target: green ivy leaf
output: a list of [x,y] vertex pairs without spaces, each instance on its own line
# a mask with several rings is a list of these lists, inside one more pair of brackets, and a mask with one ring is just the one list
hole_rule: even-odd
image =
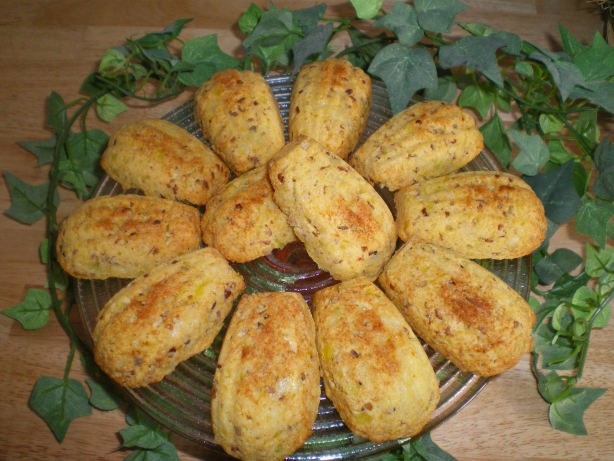
[[549,255],[542,259],[535,265],[534,269],[543,285],[548,285],[558,280],[561,276],[570,272],[579,266],[583,262],[583,258],[573,251],[565,248],[559,248]]
[[594,162],[598,175],[593,186],[593,191],[599,198],[610,201],[614,200],[614,145],[608,138],[604,138],[599,144],[595,150],[594,155]]
[[561,24],[559,24],[559,32],[561,37],[561,41],[563,45],[563,50],[569,55],[573,57],[580,51],[583,47],[582,43],[578,40]]
[[96,102],[96,113],[103,121],[107,122],[111,122],[115,117],[121,113],[126,111],[128,108],[125,104],[116,97],[110,94],[105,94],[99,98]]
[[477,84],[472,84],[463,89],[459,97],[458,104],[461,106],[475,109],[479,114],[482,119],[486,119],[488,115],[490,108],[494,102],[495,98],[494,94],[481,86]]
[[59,442],[62,442],[67,432],[69,425],[74,419],[91,414],[91,407],[88,401],[87,395],[81,383],[72,379],[61,379],[53,377],[43,376],[37,380],[29,400],[29,405],[48,425]]
[[247,36],[243,43],[246,52],[250,55],[261,58],[265,72],[278,65],[287,66],[290,61],[290,52],[295,43],[301,38],[303,33],[301,28],[295,23],[292,11],[285,9],[278,9],[272,5],[264,14],[251,34]]
[[66,127],[68,123],[67,118],[67,108],[62,97],[57,92],[53,91],[48,98],[47,102],[48,110],[48,122],[53,131],[60,134]]
[[433,89],[429,88],[425,89],[424,93],[427,100],[438,100],[447,102],[452,103],[456,99],[457,93],[458,88],[454,80],[451,76],[438,77],[438,83],[437,87]]
[[407,47],[400,44],[391,44],[380,50],[373,60],[368,70],[372,74],[381,78],[387,87],[393,113],[397,113],[404,109],[416,91],[426,88],[435,88],[437,84],[437,72],[431,55],[424,49]]
[[411,446],[422,459],[430,461],[454,461],[455,458],[435,444],[432,440],[429,433],[427,433],[414,440],[411,442]]
[[150,450],[158,447],[168,440],[166,436],[157,430],[151,428],[146,425],[140,424],[135,424],[122,429],[119,431],[123,441],[123,446],[129,448],[137,447]]
[[23,301],[20,303],[0,311],[0,312],[8,317],[12,318],[20,323],[24,329],[29,330],[40,329],[48,323],[50,310],[52,306],[51,297],[48,291],[35,288],[29,288]]
[[585,84],[584,79],[580,70],[577,65],[570,61],[566,54],[557,54],[536,47],[537,51],[531,54],[530,58],[540,62],[544,64],[558,88],[559,93],[564,101],[570,97],[574,97],[572,93],[576,86]]
[[598,106],[610,113],[614,113],[614,82],[604,81],[591,81],[582,83],[581,86],[576,86],[572,88],[569,94],[569,98],[581,99],[585,99]]
[[171,441],[167,440],[155,448],[150,450],[138,449],[126,457],[124,461],[180,461],[175,447]]
[[454,20],[456,16],[468,7],[456,0],[414,0],[414,6],[418,17],[418,21],[423,30],[440,33],[446,33],[450,31]]
[[243,33],[248,34],[253,32],[264,13],[264,10],[255,4],[251,3],[248,8],[240,17],[238,23],[239,28]]
[[4,175],[11,199],[11,205],[9,209],[5,210],[5,214],[14,219],[22,223],[30,225],[44,217],[47,209],[47,196],[49,184],[45,183],[38,185],[30,185],[21,180],[9,172],[5,172]]
[[91,395],[89,401],[90,405],[102,411],[111,411],[119,408],[121,400],[117,395],[109,391],[103,386],[93,379],[87,379],[86,382],[91,391]]
[[548,148],[541,137],[537,135],[528,135],[515,129],[510,129],[509,133],[520,150],[520,152],[510,165],[524,175],[532,176],[536,175],[539,171],[549,160],[549,152]]
[[326,11],[327,5],[324,3],[320,3],[306,8],[293,10],[293,22],[303,31],[303,35],[307,35],[316,28]]
[[590,277],[600,277],[608,272],[614,272],[614,248],[612,247],[597,248],[592,245],[587,243],[585,247],[586,258],[585,271]]
[[381,9],[384,0],[351,0],[351,4],[352,4],[356,12],[357,17],[361,19],[371,19],[375,17]]
[[580,232],[594,239],[600,247],[604,247],[606,243],[606,229],[607,223],[611,220],[614,215],[614,205],[610,202],[602,200],[585,197],[582,200],[582,204],[577,213],[576,220],[576,229]]
[[449,69],[454,67],[463,66],[480,72],[499,87],[503,86],[503,81],[497,60],[496,53],[497,49],[504,47],[506,43],[503,39],[495,35],[483,37],[475,36],[464,37],[451,45],[442,46],[439,51],[440,65],[445,69]]
[[375,21],[373,25],[376,27],[386,28],[395,33],[400,43],[407,46],[412,46],[420,41],[424,35],[423,31],[418,23],[418,18],[415,10],[411,5],[399,2],[396,2],[388,13]]
[[37,158],[37,165],[38,167],[52,163],[56,144],[56,137],[54,136],[46,140],[24,141],[18,142],[17,144],[31,153]]
[[484,140],[485,146],[492,152],[493,152],[504,167],[508,166],[511,158],[512,150],[511,144],[506,130],[498,114],[495,114],[493,117],[480,127]]
[[614,47],[608,44],[600,33],[596,32],[593,41],[590,46],[579,48],[573,57],[573,61],[587,81],[604,80],[614,76]]
[[187,86],[191,86],[198,87],[204,82],[208,80],[217,72],[231,68],[237,68],[239,65],[239,60],[225,53],[219,48],[217,34],[213,34],[195,38],[186,42],[182,49],[182,66],[174,68],[181,70],[178,77],[180,82]]
[[112,78],[124,71],[126,67],[129,67],[130,61],[128,58],[128,54],[124,47],[115,47],[107,50],[104,54],[98,66],[98,72],[105,77]]
[[549,418],[552,426],[556,429],[577,435],[586,435],[587,433],[583,420],[584,413],[591,404],[605,393],[607,389],[589,388],[577,388],[572,390],[568,396],[551,404],[549,411]]
[[526,177],[524,179],[533,189],[544,205],[545,209],[546,217],[557,224],[561,224],[565,223],[574,216],[581,205],[581,200],[576,190],[573,185],[573,174],[574,162],[570,161],[549,171]]
[[332,22],[324,25],[318,26],[312,30],[303,38],[294,45],[292,50],[293,56],[293,67],[292,72],[297,73],[310,56],[316,55],[318,56],[322,56],[326,55],[328,42],[333,32],[333,27]]

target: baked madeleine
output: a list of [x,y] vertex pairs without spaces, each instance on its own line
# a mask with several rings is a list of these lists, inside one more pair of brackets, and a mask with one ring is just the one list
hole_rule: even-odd
[[101,158],[101,165],[105,172],[125,189],[139,189],[146,195],[171,199],[185,202],[195,205],[204,205],[207,200],[229,180],[229,169],[215,153],[205,144],[186,130],[169,121],[158,119],[147,119],[126,124],[113,134]]
[[413,238],[431,242],[452,249],[469,258],[476,259],[513,259],[529,254],[540,246],[546,236],[547,224],[543,204],[530,187],[520,178],[508,173],[489,171],[470,171],[436,178],[403,188],[396,192],[394,199],[397,213],[396,223],[399,237],[404,241]]
[[374,188],[341,158],[328,152],[321,144],[309,138],[302,138],[286,145],[269,163],[269,176],[274,192],[274,200],[285,214],[297,237],[304,243],[307,252],[320,268],[328,272],[337,280],[345,280],[362,275],[374,280],[394,250],[397,238],[394,220],[388,206]]
[[179,363],[209,347],[220,330],[236,299],[245,287],[242,277],[234,271],[217,250],[210,248],[203,248],[172,260],[137,278],[116,293],[105,305],[99,314],[93,335],[94,345],[94,357],[99,366],[118,384],[129,387],[140,387],[159,381],[174,370]]
[[431,178],[445,175],[460,169],[478,155],[483,150],[483,138],[472,115],[458,106],[438,101],[427,101],[417,103],[398,113],[388,120],[359,147],[350,159],[350,164],[372,183],[385,187],[391,191]]
[[214,439],[228,454],[243,460],[266,461],[281,460],[299,448],[311,434],[318,411],[321,389],[313,319],[308,306],[300,294],[292,292],[259,292],[242,297],[232,318],[222,345],[214,378],[211,409]]
[[403,245],[390,260],[378,280],[384,291],[399,309],[417,335],[442,355],[451,361],[462,371],[469,372],[482,376],[493,376],[515,366],[523,354],[530,351],[532,344],[532,328],[536,318],[531,308],[521,296],[497,276],[475,262],[443,247],[411,239]]
[[362,276],[321,290],[316,293],[313,301],[317,343],[326,394],[330,398],[341,417],[354,434],[378,442],[412,436],[420,432],[429,419],[439,400],[439,384],[429,360],[421,344],[397,308],[375,284]]
[[195,96],[195,119],[200,124],[203,134],[210,142],[214,150],[237,175],[256,167],[264,165],[285,143],[283,124],[277,103],[268,84],[262,75],[253,71],[229,69],[217,73],[200,87]]
[[258,167],[233,179],[217,194],[208,201],[201,222],[203,239],[206,244],[216,248],[230,261],[244,263],[269,254],[275,249],[282,248],[287,244],[297,239],[284,214],[273,200],[273,191],[268,178],[266,167]]
[[289,139],[293,141],[305,135],[321,143],[329,151],[346,160],[357,144],[366,126],[371,106],[372,92],[371,79],[361,68],[352,65],[347,59],[331,58],[323,61],[318,61],[306,64],[300,70],[293,85],[288,120]]
[[200,224],[200,215],[198,209],[192,206],[167,199],[129,194],[112,196],[102,196],[85,201],[60,223],[56,246],[56,252],[58,261],[64,270],[73,277],[90,279],[123,278],[134,278],[170,259],[197,249],[201,245]]

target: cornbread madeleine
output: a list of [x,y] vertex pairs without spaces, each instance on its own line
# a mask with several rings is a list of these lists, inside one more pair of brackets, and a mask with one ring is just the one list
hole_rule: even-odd
[[371,79],[361,68],[352,65],[347,59],[329,58],[329,59],[306,64],[300,69],[293,86],[288,117],[289,140],[295,140],[302,136],[310,137],[325,146],[328,151],[337,155],[345,160],[356,146],[365,128],[370,111],[372,95]]
[[245,287],[242,277],[234,271],[218,251],[212,248],[202,248],[156,267],[152,271],[137,278],[116,293],[105,305],[99,314],[93,335],[94,345],[94,357],[99,366],[118,384],[129,387],[140,387],[159,381],[174,370],[179,363],[209,347],[221,328],[234,303]]
[[452,249],[466,257],[476,259],[510,259],[527,255],[540,246],[546,236],[547,226],[543,204],[530,187],[520,178],[508,173],[489,171],[463,172],[429,180],[396,191],[394,199],[397,215],[396,220],[398,236],[405,241],[413,237]]
[[493,376],[515,366],[523,354],[531,350],[532,342],[532,328],[536,318],[532,309],[520,295],[499,278],[478,264],[446,248],[412,239],[405,243],[389,261],[378,280],[384,291],[400,310],[416,334],[442,355],[451,361],[462,371],[469,372],[482,376]]
[[283,124],[277,103],[268,84],[262,75],[253,71],[229,69],[217,73],[200,87],[195,96],[195,119],[200,125],[204,135],[218,154],[235,173],[239,174],[264,164],[285,144]]
[[454,172],[468,163],[480,153],[483,148],[483,138],[472,115],[467,111],[455,105],[439,101],[427,101],[417,103],[398,113],[388,120],[359,147],[350,159],[350,164],[371,182],[385,187],[391,191],[395,191],[401,188],[429,178],[441,176]]
[[197,249],[201,245],[200,224],[200,215],[198,209],[192,206],[163,198],[126,194],[122,195],[96,197],[84,202],[61,222],[56,243],[57,259],[64,270],[73,277],[91,279],[104,279],[112,277],[125,278],[134,278],[170,259]]
[[316,339],[326,394],[330,398],[341,417],[354,434],[378,442],[412,436],[420,432],[428,421],[439,400],[439,382],[421,344],[397,308],[375,284],[362,276],[318,291],[314,296],[314,318],[316,326]]
[[281,211],[273,199],[273,191],[268,178],[266,168],[262,166],[246,172],[232,180],[217,194],[208,201],[201,222],[203,242],[216,248],[229,260],[235,262],[248,262],[270,253],[274,250],[296,240],[293,230],[288,223],[286,215]]
[[320,397],[320,378],[313,319],[308,306],[300,294],[292,292],[259,292],[242,297],[232,318],[222,345],[214,378],[211,407],[211,417],[215,441],[229,454],[243,460],[267,461],[280,460],[297,450],[310,435],[317,415]]
[[204,205],[211,195],[227,182],[229,177],[229,169],[215,153],[205,144],[186,130],[166,120],[147,119],[125,124],[112,135],[101,159],[101,165],[105,172],[125,189],[140,189],[145,195],[162,197],[185,202],[196,205]]
[[342,159],[330,153],[320,144],[309,138],[303,137],[286,145],[269,163],[269,177],[274,190],[274,200],[286,215],[298,239],[304,243],[307,252],[320,268],[328,272],[337,280],[345,280],[362,275],[374,280],[394,250],[397,238],[394,219],[389,208],[374,188]]

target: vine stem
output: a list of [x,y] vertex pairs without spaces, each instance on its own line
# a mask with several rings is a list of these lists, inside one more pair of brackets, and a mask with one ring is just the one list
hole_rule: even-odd
[[48,241],[47,252],[47,260],[48,284],[52,308],[57,319],[70,341],[70,351],[68,355],[64,372],[64,381],[68,380],[68,376],[74,360],[75,352],[77,348],[82,352],[88,351],[70,323],[69,308],[66,313],[62,311],[62,304],[70,305],[72,301],[71,291],[67,285],[66,294],[63,298],[59,296],[55,278],[53,275],[59,267],[55,253],[56,240],[58,227],[56,197],[60,184],[59,165],[63,149],[70,133],[70,129],[78,118],[84,117],[99,97],[103,96],[108,91],[105,91],[88,99],[80,106],[57,134],[53,155],[53,162],[49,174],[49,183],[46,201],[47,212],[46,233]]

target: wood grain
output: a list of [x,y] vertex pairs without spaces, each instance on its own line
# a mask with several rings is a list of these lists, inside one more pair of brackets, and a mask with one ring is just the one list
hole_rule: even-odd
[[[194,17],[183,37],[190,38],[214,32],[218,34],[221,48],[231,53],[241,45],[234,23],[252,1],[134,0],[89,0],[45,0],[27,1],[8,0],[0,5],[0,38],[3,48],[0,59],[0,170],[11,172],[25,181],[39,183],[47,180],[47,169],[36,167],[35,157],[18,147],[17,141],[49,138],[50,132],[46,130],[45,100],[53,89],[68,101],[77,98],[81,81],[93,70],[106,49],[123,41],[125,37],[157,30],[179,18]],[[614,395],[610,390],[584,415],[589,436],[573,436],[550,429],[547,418],[547,406],[539,396],[526,357],[517,367],[492,380],[470,404],[431,433],[433,439],[459,460],[614,460],[611,425],[614,420]],[[0,317],[0,460],[122,460],[128,453],[118,450],[120,441],[116,432],[125,425],[123,412],[94,412],[91,417],[77,419],[71,426],[64,442],[59,445],[43,421],[28,408],[28,400],[34,381],[42,375],[61,377],[68,351],[68,341],[55,319],[39,331],[24,331],[19,324],[4,316]],[[500,29],[520,34],[523,38],[550,49],[557,49],[558,23],[562,23],[580,40],[589,41],[600,28],[599,18],[588,2],[568,0],[466,0],[471,7],[460,15],[460,20],[484,22]],[[45,272],[38,259],[38,245],[44,234],[44,225],[25,226],[3,216],[0,220],[0,309],[19,303],[29,287],[42,287],[45,283]],[[582,386],[607,388],[614,379],[614,365],[611,352],[614,348],[614,326],[594,333]],[[123,114],[109,126],[92,119],[90,126],[111,132],[127,121],[147,116],[159,117],[192,95],[186,94],[179,99],[146,109]],[[174,438],[183,461],[216,458],[203,448],[180,438]],[[555,238],[555,245],[582,249],[582,239],[564,229]],[[347,13],[350,7],[346,1],[328,1],[330,15]],[[62,215],[71,210],[78,202],[68,193],[63,193]],[[0,192],[0,206],[4,211],[11,205],[4,179]],[[306,7],[314,2],[279,0],[277,6]],[[72,372],[74,378],[82,380],[86,377],[77,361]],[[269,0],[257,0],[257,4],[266,6]]]

